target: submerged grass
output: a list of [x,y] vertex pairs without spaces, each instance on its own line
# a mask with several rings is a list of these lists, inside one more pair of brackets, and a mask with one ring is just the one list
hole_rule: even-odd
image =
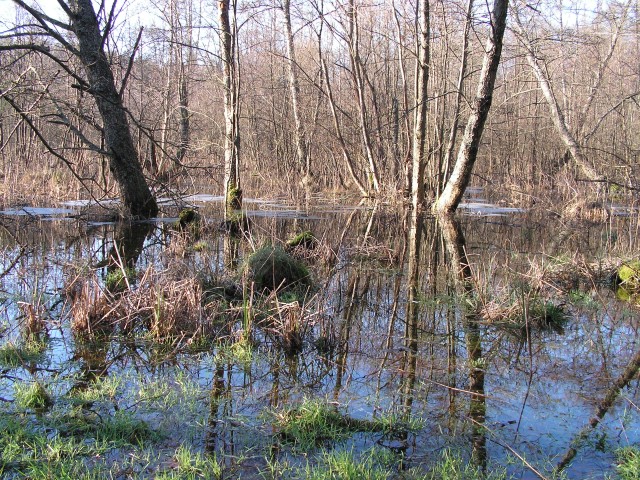
[[43,360],[46,347],[46,343],[38,340],[30,340],[20,343],[12,342],[8,342],[0,347],[0,366],[7,368],[18,368],[26,365],[30,363],[36,363]]

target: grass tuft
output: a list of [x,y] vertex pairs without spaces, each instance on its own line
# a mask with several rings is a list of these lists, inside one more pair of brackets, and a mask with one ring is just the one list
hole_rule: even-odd
[[275,414],[276,427],[280,435],[287,441],[293,444],[300,449],[308,449],[327,442],[343,440],[355,432],[384,431],[385,426],[377,421],[354,419],[339,412],[336,407],[317,400],[305,400],[296,407],[289,408]]
[[46,345],[45,343],[37,340],[30,340],[20,344],[12,342],[8,342],[1,347],[0,348],[0,366],[7,368],[17,368],[30,363],[36,363],[42,360]]
[[637,447],[626,447],[616,451],[617,463],[616,470],[622,480],[634,480],[640,478],[640,449]]
[[47,408],[53,404],[53,400],[51,396],[40,382],[36,381],[32,383],[18,383],[14,384],[16,405],[22,408],[39,410]]

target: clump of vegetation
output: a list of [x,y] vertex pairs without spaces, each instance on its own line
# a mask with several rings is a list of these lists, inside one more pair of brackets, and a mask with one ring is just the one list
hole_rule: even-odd
[[189,224],[197,222],[200,220],[200,216],[196,209],[192,208],[185,208],[179,212],[178,217],[178,222],[181,227],[185,227]]
[[37,381],[30,383],[17,383],[15,386],[15,400],[17,405],[22,408],[40,410],[50,407],[53,403],[52,397],[41,383]]
[[502,304],[498,302],[490,302],[482,306],[480,310],[480,315],[485,321],[519,331],[528,328],[529,330],[542,331],[553,331],[557,333],[562,333],[564,326],[568,320],[569,316],[562,305],[557,305],[550,301],[544,301],[538,297],[530,298],[525,297],[506,304]]
[[29,340],[29,341],[19,344],[12,342],[8,342],[0,347],[0,366],[7,368],[17,368],[33,362],[37,362],[41,360],[46,347],[46,343],[35,340]]
[[286,243],[287,249],[293,249],[299,247],[307,249],[315,249],[318,244],[318,239],[309,231],[304,231],[289,239]]
[[563,217],[567,218],[592,222],[602,222],[608,220],[611,214],[610,208],[602,202],[591,200],[581,199],[569,204],[563,211]]
[[479,479],[490,480],[504,480],[508,478],[504,469],[489,472],[485,472],[480,468],[468,462],[464,461],[460,455],[447,450],[442,453],[441,459],[431,468],[427,474],[413,477],[410,474],[408,478],[419,478],[422,480],[475,480]]
[[136,275],[135,269],[131,268],[116,268],[109,271],[105,278],[105,289],[112,294],[121,292],[129,288]]
[[284,410],[278,413],[274,414],[276,426],[279,433],[283,438],[303,450],[317,446],[328,441],[336,441],[344,439],[351,434],[357,432],[381,431],[384,427],[378,422],[352,418],[339,412],[337,408],[326,403],[316,400],[304,400],[301,404]]
[[617,463],[616,469],[622,480],[634,480],[640,478],[640,449],[637,447],[626,447],[616,451]]
[[249,258],[246,265],[246,271],[249,281],[253,283],[257,291],[274,291],[278,289],[283,289],[299,287],[306,287],[310,286],[311,280],[309,271],[303,263],[293,257],[282,248],[278,246],[265,245],[254,252]]
[[96,277],[93,276],[88,278],[76,279],[74,287],[68,290],[74,293],[71,296],[71,311],[72,321],[71,326],[75,334],[86,336],[92,336],[98,334],[105,334],[113,330],[114,322],[114,318],[118,317],[120,312],[111,305],[107,297],[101,288]]
[[640,290],[640,261],[636,260],[622,264],[617,271],[617,278],[618,284],[625,288],[626,290],[631,291]]
[[357,456],[351,451],[340,450],[336,451],[325,452],[317,465],[307,465],[300,478],[305,478],[311,480],[331,480],[335,479],[348,480],[358,480],[362,479],[381,480],[385,480],[392,477],[393,470],[385,465],[377,464],[375,452],[370,452]]
[[181,445],[176,451],[174,456],[175,464],[174,469],[169,472],[164,472],[154,477],[156,480],[181,479],[196,479],[200,478],[207,479],[217,479],[222,478],[222,468],[217,460],[215,455],[211,456],[204,455],[200,452],[195,452],[187,446]]

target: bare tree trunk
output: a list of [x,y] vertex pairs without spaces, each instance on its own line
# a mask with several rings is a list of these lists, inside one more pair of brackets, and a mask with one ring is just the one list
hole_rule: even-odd
[[[178,55],[179,72],[178,85],[179,132],[179,141],[176,153],[176,161],[181,165],[190,145],[190,133],[191,129],[190,122],[189,99],[189,74],[193,60],[193,20],[192,5],[189,1],[187,9],[187,29],[186,38],[179,36]],[[185,48],[187,51],[185,59]]]
[[[127,113],[123,104],[121,94],[116,87],[114,76],[104,50],[104,39],[109,35],[109,27],[102,33],[91,0],[70,0],[66,3],[61,0],[58,2],[69,18],[70,26],[54,20],[22,0],[14,0],[15,4],[33,16],[44,31],[63,46],[69,53],[78,57],[82,63],[88,80],[80,86],[92,96],[96,103],[103,123],[104,145],[110,168],[118,184],[125,215],[136,217],[151,217],[157,214],[158,207],[144,176],[137,151],[130,131]],[[75,47],[59,32],[59,28],[73,32],[79,42]],[[50,55],[49,50],[33,45],[33,50]],[[58,65],[65,67],[63,60],[55,59]],[[65,68],[66,72],[72,74],[71,70]]]
[[441,196],[434,205],[434,210],[440,213],[448,213],[456,210],[470,181],[484,127],[491,105],[495,81],[500,60],[508,7],[508,0],[494,0],[493,10],[491,16],[491,30],[485,48],[485,54],[476,97],[472,106],[472,111],[467,123],[454,168]]
[[348,8],[350,54],[353,80],[356,93],[360,127],[365,154],[368,164],[371,177],[369,181],[375,192],[379,192],[380,188],[379,174],[373,152],[367,121],[366,95],[365,90],[364,76],[362,70],[363,68],[359,52],[359,28],[357,18],[357,9],[355,5],[355,0],[350,0]]
[[290,0],[283,0],[282,8],[284,16],[286,35],[287,63],[289,78],[289,85],[295,125],[295,130],[294,135],[297,149],[297,153],[300,170],[304,170],[305,177],[310,176],[310,165],[308,162],[308,156],[306,135],[301,116],[300,105],[300,91],[299,82],[293,37],[293,32],[291,23],[290,4]]
[[537,57],[532,43],[525,31],[516,9],[514,9],[515,26],[514,26],[518,39],[525,49],[527,61],[532,69],[541,90],[550,110],[551,118],[556,128],[561,139],[577,165],[588,179],[598,181],[603,179],[589,163],[587,159],[583,154],[579,144],[578,144],[567,123],[563,112],[558,102],[549,78],[541,66],[539,58]]
[[416,81],[416,104],[413,139],[412,164],[412,205],[415,212],[422,206],[424,199],[424,174],[426,162],[425,156],[427,128],[428,93],[430,51],[429,38],[430,31],[429,12],[429,0],[421,0],[419,6],[418,45],[418,55],[416,68],[417,72]]
[[358,178],[355,172],[352,159],[348,151],[347,146],[342,134],[334,100],[326,62],[322,59],[322,67],[324,71],[325,81],[327,88],[327,93],[334,124],[335,132],[343,154],[343,157],[347,166],[349,173],[353,181],[364,197],[368,196],[367,190]]
[[98,22],[91,0],[73,0],[69,2],[71,23],[79,44],[79,56],[86,70],[90,86],[90,91],[96,102],[103,121],[106,148],[109,153],[110,169],[119,185],[123,204],[128,213],[137,217],[149,217],[157,214],[158,208],[144,177],[129,127],[128,119],[108,61],[103,49],[103,41]]
[[456,89],[456,94],[453,112],[453,119],[450,130],[445,156],[443,162],[444,169],[443,176],[443,181],[445,184],[448,178],[455,146],[460,116],[461,103],[463,94],[464,79],[466,75],[466,70],[468,55],[468,50],[469,36],[472,20],[473,0],[467,0],[466,18],[463,36],[463,43],[461,51],[461,58],[459,74]]
[[220,47],[223,66],[224,102],[225,134],[224,194],[226,203],[225,215],[231,210],[241,208],[241,195],[239,170],[240,160],[239,156],[240,148],[238,105],[238,97],[236,77],[235,40],[235,32],[232,28],[230,17],[230,5],[235,8],[235,1],[227,0],[218,1],[219,11]]
[[396,28],[396,35],[398,46],[398,57],[399,67],[402,85],[403,99],[403,114],[405,126],[404,130],[406,145],[406,155],[403,167],[403,180],[406,196],[408,197],[411,191],[411,163],[409,159],[409,152],[411,152],[411,133],[410,122],[408,93],[405,62],[404,57],[404,44],[402,40],[402,32],[398,12],[395,4],[395,0],[392,0],[392,6]]

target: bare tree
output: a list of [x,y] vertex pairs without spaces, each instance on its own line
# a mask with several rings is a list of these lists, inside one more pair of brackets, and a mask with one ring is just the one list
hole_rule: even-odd
[[429,0],[421,0],[419,4],[418,47],[418,55],[416,69],[417,73],[416,82],[416,104],[413,139],[412,168],[412,208],[417,211],[424,201],[424,174],[426,162],[425,155],[426,146],[427,126],[429,67],[430,54],[429,43],[430,26],[429,17]]
[[308,154],[306,134],[302,119],[302,115],[300,101],[300,93],[298,69],[296,58],[292,25],[291,20],[291,9],[290,0],[283,0],[281,7],[283,13],[286,39],[287,63],[289,78],[289,86],[291,97],[291,101],[295,125],[295,130],[294,134],[297,151],[298,160],[301,170],[303,170],[306,178],[310,179],[310,163]]
[[589,163],[568,124],[566,118],[557,98],[548,75],[542,67],[543,61],[536,52],[533,44],[526,32],[517,9],[514,9],[514,16],[515,22],[514,29],[519,40],[525,49],[527,62],[528,62],[538,82],[539,86],[548,105],[551,117],[561,139],[573,158],[575,163],[582,171],[589,180],[598,181],[604,179]]
[[[13,0],[17,6],[30,14],[35,23],[31,27],[33,37],[45,37],[58,43],[70,54],[80,59],[87,77],[79,79],[63,58],[53,56],[47,43],[10,45],[8,48],[28,49],[50,57],[68,73],[78,81],[75,87],[90,94],[95,101],[102,121],[102,129],[104,137],[104,148],[92,148],[104,154],[109,159],[109,167],[118,184],[125,214],[137,217],[150,217],[157,214],[158,208],[155,200],[144,177],[139,159],[130,130],[128,114],[123,104],[121,93],[124,86],[118,91],[110,64],[104,50],[104,44],[113,26],[117,2],[113,3],[110,14],[102,30],[91,0],[58,0],[59,5],[68,17],[69,23],[49,17],[41,10],[22,0]],[[76,37],[78,44],[74,45],[62,32],[71,33]],[[59,113],[59,122],[68,123],[68,119]]]
[[[219,14],[220,42],[220,54],[223,65],[225,135],[224,194],[227,207],[225,211],[241,208],[242,193],[240,187],[240,148],[239,107],[237,81],[236,43],[235,0],[221,0],[218,2]],[[230,12],[231,7],[233,11],[233,17]]]
[[365,79],[364,68],[360,55],[360,46],[358,16],[358,7],[355,0],[349,0],[347,11],[349,30],[348,36],[351,65],[351,72],[357,100],[360,128],[365,155],[368,163],[370,178],[370,183],[376,193],[380,190],[380,180],[376,161],[374,157],[368,122]]
[[491,106],[498,67],[501,55],[508,8],[508,0],[494,0],[493,9],[491,14],[490,31],[485,48],[485,53],[476,96],[472,106],[472,111],[467,123],[454,168],[450,177],[441,195],[434,205],[434,210],[440,213],[449,213],[456,210],[469,183],[477,155],[485,123]]

